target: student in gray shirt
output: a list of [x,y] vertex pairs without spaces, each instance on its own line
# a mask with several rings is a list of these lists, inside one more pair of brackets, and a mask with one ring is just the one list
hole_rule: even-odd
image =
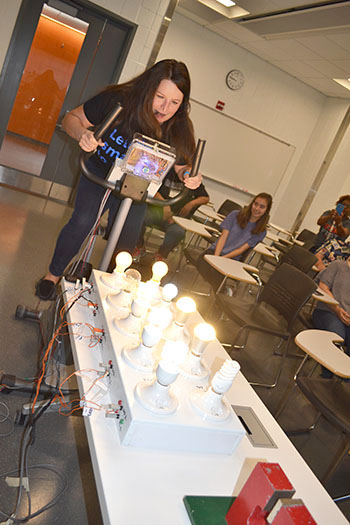
[[[312,317],[315,328],[334,332],[344,339],[345,350],[347,354],[350,354],[350,258],[346,261],[334,261],[324,270],[318,276],[320,288],[337,300],[339,304],[335,305],[328,305],[320,302],[314,311]],[[330,377],[330,373],[325,368],[322,375],[325,377]]]

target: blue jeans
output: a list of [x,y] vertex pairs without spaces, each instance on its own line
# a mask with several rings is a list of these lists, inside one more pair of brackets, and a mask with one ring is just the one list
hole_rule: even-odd
[[[100,186],[88,180],[85,176],[81,176],[75,201],[75,205],[73,213],[69,221],[64,227],[58,237],[55,250],[48,270],[55,276],[61,276],[69,263],[78,252],[84,240],[90,231],[95,222],[102,199],[106,190]],[[146,209],[146,204],[133,203],[131,207],[116,247],[115,251],[127,251],[131,252],[134,250],[141,231]],[[109,210],[107,233],[111,229],[121,201],[115,195],[111,194],[108,199],[103,211]]]
[[315,328],[323,330],[331,331],[337,333],[340,337],[344,339],[344,342],[347,354],[350,354],[350,326],[346,326],[333,312],[326,310],[316,308],[312,314],[312,318]]
[[[350,352],[350,326],[346,326],[334,313],[329,310],[318,309],[316,308],[312,315],[312,319],[314,327],[318,329],[323,330],[334,332],[344,339],[345,351],[349,356]],[[329,370],[322,366],[322,376],[328,378],[332,377],[333,375]]]
[[146,225],[147,226],[154,226],[158,227],[165,232],[165,236],[163,242],[158,251],[159,255],[166,258],[173,249],[182,241],[185,236],[185,230],[175,223],[170,223],[163,220],[163,207],[148,204],[146,212],[143,231],[138,244],[140,248],[144,243],[143,238]]

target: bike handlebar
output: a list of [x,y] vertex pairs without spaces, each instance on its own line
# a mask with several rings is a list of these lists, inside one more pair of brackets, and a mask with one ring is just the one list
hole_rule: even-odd
[[[82,173],[91,181],[101,186],[106,189],[109,189],[113,191],[117,191],[117,183],[106,180],[99,177],[89,170],[86,163],[90,156],[96,152],[95,151],[89,152],[82,151],[79,161]],[[104,134],[115,120],[122,110],[122,106],[118,103],[116,107],[110,112],[95,132],[94,136],[97,141],[101,139]],[[190,190],[188,188],[184,188],[179,194],[172,198],[164,200],[162,200],[152,197],[147,197],[145,202],[159,206],[171,206],[184,198]],[[199,139],[197,143],[196,150],[194,155],[193,162],[189,177],[197,176],[206,140]]]

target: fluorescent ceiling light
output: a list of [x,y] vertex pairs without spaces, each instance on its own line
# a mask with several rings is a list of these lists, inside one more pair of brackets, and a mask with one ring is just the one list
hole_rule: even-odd
[[350,91],[350,79],[341,79],[333,78],[333,80],[345,88]]
[[217,0],[218,2],[226,7],[231,7],[237,4],[234,1],[230,0]]
[[207,7],[213,10],[230,19],[242,17],[250,14],[250,12],[238,6],[233,2],[230,2],[230,0],[197,0],[201,3]]

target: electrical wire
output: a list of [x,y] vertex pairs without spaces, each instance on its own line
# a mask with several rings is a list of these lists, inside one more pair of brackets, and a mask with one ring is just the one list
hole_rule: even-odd
[[9,421],[11,426],[10,431],[6,433],[0,433],[0,437],[7,437],[13,433],[14,429],[14,424],[12,420],[9,416],[10,416],[10,411],[8,407],[4,402],[0,401],[0,405],[5,408],[6,413],[4,413],[0,412],[0,424]]
[[[10,515],[0,509],[0,514],[14,523],[24,523],[48,510],[54,506],[60,500],[67,488],[67,478],[61,474],[57,468],[53,465],[49,464],[39,464],[37,465],[31,465],[26,467],[28,471],[34,469],[42,469],[51,471],[55,473],[59,479],[63,482],[63,486],[59,493],[47,503],[42,507],[33,513],[28,512],[27,516],[21,518],[17,518],[14,514]],[[14,469],[0,474],[0,478],[2,478],[9,475],[18,473],[18,469]]]

